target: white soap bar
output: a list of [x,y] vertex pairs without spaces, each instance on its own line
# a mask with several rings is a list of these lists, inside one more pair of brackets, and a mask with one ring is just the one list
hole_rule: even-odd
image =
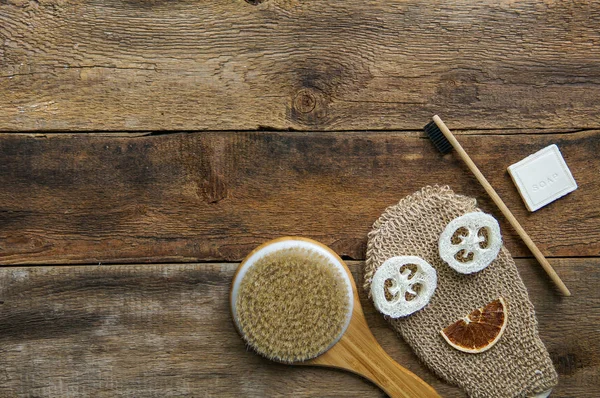
[[529,211],[533,212],[561,197],[577,189],[577,185],[557,146],[553,144],[508,167],[508,171],[519,191]]

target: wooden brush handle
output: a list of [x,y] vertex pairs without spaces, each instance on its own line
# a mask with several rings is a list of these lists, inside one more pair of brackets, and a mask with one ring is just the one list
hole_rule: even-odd
[[440,397],[434,389],[417,376],[400,365],[394,360],[378,345],[368,346],[368,352],[363,352],[361,356],[362,360],[352,364],[352,371],[370,380],[377,385],[389,396],[393,398],[438,398]]
[[471,171],[518,234],[561,292],[566,296],[570,296],[571,293],[544,256],[496,192],[474,163],[439,116],[435,115],[432,119],[440,129],[446,138],[457,152],[463,161]]
[[349,371],[359,375],[369,380],[378,386],[392,398],[441,398],[434,389],[417,376],[393,360],[379,345],[368,327],[358,299],[356,294],[352,320],[348,328],[341,339],[325,353],[302,364],[331,367]]

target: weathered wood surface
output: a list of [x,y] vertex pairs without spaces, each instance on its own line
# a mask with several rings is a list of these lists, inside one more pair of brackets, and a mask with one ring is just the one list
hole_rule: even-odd
[[[482,208],[500,218],[506,245],[517,258],[531,256],[456,156],[440,156],[419,129],[439,112],[473,158],[575,295],[561,299],[534,259],[522,258],[517,261],[538,313],[541,333],[561,378],[553,397],[600,397],[600,182],[600,1],[460,1],[447,4],[416,1],[218,0],[208,2],[145,0],[0,0],[0,131],[42,134],[0,134],[0,265],[18,265],[0,268],[0,398],[26,397],[305,396],[383,396],[378,389],[353,375],[325,369],[295,368],[271,363],[247,351],[231,325],[227,304],[229,284],[237,264],[200,261],[238,261],[259,243],[283,235],[302,235],[322,241],[347,258],[364,259],[367,231],[386,207],[427,184],[449,184],[458,192],[477,197]],[[579,185],[579,190],[532,214],[526,211],[505,167],[552,143],[558,144]],[[445,397],[463,397],[461,391],[436,379],[392,332],[361,293],[367,319],[380,343],[393,357],[432,384]],[[359,281],[362,262],[350,263]],[[271,133],[238,130],[303,130]]]
[[400,2],[378,1],[220,0],[212,1],[108,0],[1,0],[0,5],[0,131],[61,130],[244,130],[262,128],[319,130],[418,129],[435,113],[443,113],[457,128],[596,128],[600,122],[600,3],[596,1],[464,1],[445,3],[410,0]]
[[[286,132],[170,134],[154,136],[70,135],[60,134],[39,136],[4,134],[0,138],[0,264],[37,264],[150,262],[239,261],[254,247],[271,238],[286,235],[306,236],[322,241],[344,256],[363,260],[368,230],[385,208],[428,184],[449,184],[456,192],[478,197],[482,208],[500,218],[507,247],[518,257],[531,256],[474,178],[454,155],[441,156],[422,133],[312,133]],[[461,137],[464,146],[547,257],[592,256],[600,254],[600,157],[600,130],[569,134],[467,135]],[[579,185],[579,189],[556,202],[532,214],[528,213],[506,170],[507,166],[552,143],[558,144]]]
[[[234,330],[228,310],[228,291],[237,263],[212,264],[36,267],[0,268],[0,397],[119,397],[142,396],[147,397],[184,396],[255,397],[278,396],[311,397],[379,397],[383,394],[371,384],[353,375],[334,370],[284,366],[267,361],[247,350]],[[600,258],[551,259],[563,272],[563,277],[574,293],[572,298],[562,298],[550,290],[534,260],[518,259],[517,264],[537,311],[540,334],[549,351],[560,376],[560,383],[552,397],[600,397],[600,341],[597,328],[600,323]],[[368,323],[378,341],[390,355],[431,384],[445,397],[464,397],[459,390],[440,381],[418,361],[407,345],[396,336],[359,288]],[[363,262],[351,262],[350,267],[361,286]]]

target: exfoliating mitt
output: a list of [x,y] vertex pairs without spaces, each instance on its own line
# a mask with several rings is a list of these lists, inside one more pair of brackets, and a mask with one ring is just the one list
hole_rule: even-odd
[[[365,279],[365,289],[373,294],[372,286],[386,278],[385,297],[376,297],[376,306],[385,316],[394,330],[408,343],[419,358],[439,377],[462,388],[472,397],[530,397],[545,393],[557,384],[557,375],[545,346],[539,338],[534,310],[513,259],[498,237],[486,235],[499,233],[496,220],[477,209],[475,199],[455,194],[449,187],[426,187],[402,200],[396,205],[389,207],[375,223],[368,237]],[[458,349],[440,332],[459,321],[469,324],[468,314],[482,315],[481,309],[491,303],[502,304],[504,324],[498,339],[484,349],[471,351]],[[410,307],[412,300],[418,300],[423,295],[426,300],[408,311],[386,312],[383,304],[397,303]],[[467,240],[469,224],[484,222],[487,233],[471,235],[471,246],[459,245]],[[458,253],[451,259],[446,258],[448,241],[467,249]],[[415,264],[415,257],[423,261],[425,266],[417,264],[412,271],[397,268],[403,264]],[[487,246],[480,257],[475,245],[485,241]],[[388,279],[395,271],[398,281]],[[457,234],[448,233],[448,228],[457,230]],[[461,230],[461,222],[468,228]],[[412,281],[413,285],[401,286]],[[394,295],[402,297],[395,301]],[[448,260],[443,260],[440,253]]]

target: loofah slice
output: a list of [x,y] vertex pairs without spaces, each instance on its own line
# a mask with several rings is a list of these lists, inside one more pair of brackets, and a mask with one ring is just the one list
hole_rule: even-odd
[[486,268],[492,261],[496,259],[502,245],[502,241],[499,224],[492,216],[481,212],[470,212],[454,219],[446,226],[439,239],[439,253],[441,258],[451,267],[458,272],[468,274],[478,272]]
[[393,318],[397,318],[409,315],[425,307],[431,298],[437,285],[437,277],[435,269],[421,258],[414,256],[400,256],[387,259],[375,273],[371,286],[371,292],[375,306],[380,312]]

